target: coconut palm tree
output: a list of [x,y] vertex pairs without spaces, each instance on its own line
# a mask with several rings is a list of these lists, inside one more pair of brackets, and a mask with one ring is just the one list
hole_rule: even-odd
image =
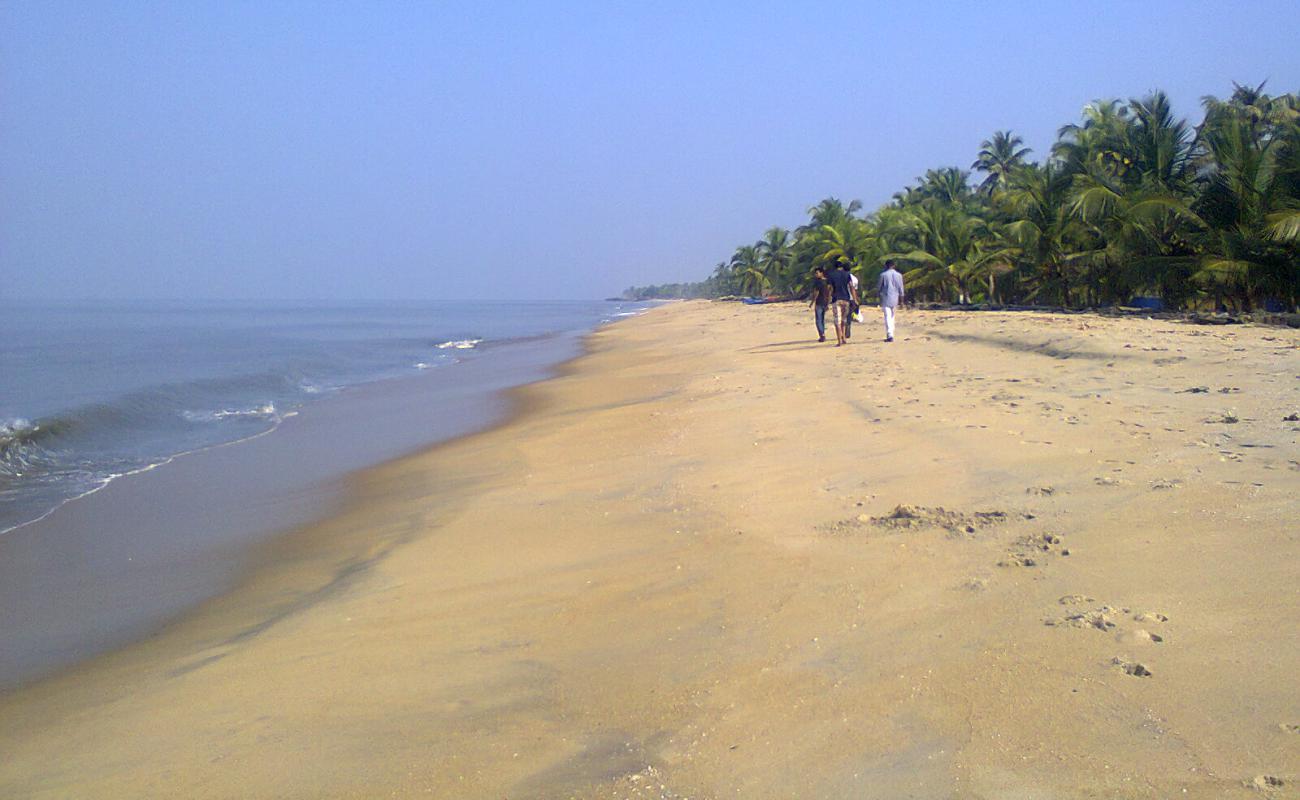
[[857,271],[874,261],[875,252],[871,226],[864,221],[856,218],[847,217],[834,224],[823,225],[809,237],[812,250],[814,264],[822,264],[830,267],[842,262],[847,263],[851,271]]
[[1016,262],[1027,286],[1029,299],[1050,299],[1063,306],[1070,305],[1072,290],[1081,268],[1104,254],[1104,244],[1091,238],[1071,210],[1073,176],[1061,165],[1051,162],[1042,167],[1027,167],[1017,172],[1005,196],[1005,205],[1013,220],[1001,228],[1002,239],[997,250],[1000,256]]
[[983,141],[977,157],[971,166],[971,170],[985,173],[986,177],[978,186],[976,190],[990,197],[994,191],[1006,188],[1014,171],[1025,165],[1027,155],[1031,152],[1030,148],[1022,147],[1023,139],[1009,131],[996,131],[991,139]]
[[770,285],[779,287],[783,290],[797,289],[796,284],[800,282],[791,269],[794,263],[794,253],[791,242],[789,230],[775,226],[768,229],[756,245],[762,270],[767,277]]
[[1295,94],[1286,94],[1272,97],[1263,92],[1266,81],[1255,87],[1243,86],[1234,82],[1234,91],[1226,102],[1212,96],[1202,97],[1202,103],[1206,113],[1201,129],[1211,128],[1224,122],[1227,117],[1245,122],[1251,139],[1262,145],[1265,139],[1280,131],[1284,131],[1300,117],[1300,107]]
[[834,225],[845,219],[853,217],[862,207],[861,201],[855,199],[846,205],[836,198],[828,197],[815,206],[809,208],[807,212],[810,216],[810,221],[801,229],[815,230],[827,225]]
[[1194,133],[1185,120],[1175,119],[1169,99],[1163,92],[1155,92],[1144,99],[1130,101],[1131,124],[1125,127],[1124,158],[1132,169],[1126,171],[1129,182],[1142,184],[1144,188],[1182,195],[1190,192],[1195,173]]
[[745,245],[738,247],[730,262],[731,268],[737,279],[739,289],[742,293],[752,295],[760,295],[770,287],[770,281],[763,269],[758,247],[754,245]]
[[931,293],[937,297],[951,299],[962,304],[972,302],[973,289],[980,284],[986,257],[983,247],[988,231],[987,224],[980,217],[969,214],[959,207],[941,202],[928,202],[911,209],[910,218],[898,222],[911,227],[912,237],[898,237],[895,241],[911,241],[914,245],[911,250],[890,252],[886,256],[913,268],[903,275],[917,294]]
[[1158,91],[1145,98],[1131,100],[1120,115],[1115,115],[1105,136],[1094,139],[1089,156],[1064,161],[1076,170],[1071,186],[1070,212],[1085,224],[1093,237],[1103,243],[1104,251],[1084,261],[1081,274],[1085,304],[1123,301],[1136,292],[1155,291],[1170,305],[1181,304],[1193,295],[1190,279],[1194,253],[1192,237],[1204,224],[1188,207],[1196,173],[1194,139],[1186,121],[1175,119],[1167,96]]
[[1128,107],[1115,100],[1098,100],[1084,107],[1082,114],[1083,122],[1064,125],[1058,131],[1058,139],[1052,148],[1052,156],[1058,163],[1061,170],[1068,174],[1077,174],[1085,171],[1090,164],[1121,174],[1127,169],[1122,152],[1126,129],[1130,122]]
[[735,294],[741,291],[733,265],[728,262],[718,262],[710,279],[713,285],[715,296],[726,296]]
[[926,195],[917,187],[908,186],[902,190],[893,194],[892,199],[893,207],[901,209],[918,204],[926,199]]
[[[1207,227],[1197,279],[1216,295],[1226,295],[1247,308],[1265,298],[1285,298],[1294,308],[1300,283],[1300,195],[1295,194],[1300,181],[1300,124],[1286,121],[1263,128],[1248,107],[1229,113],[1218,107],[1202,128],[1201,141],[1213,165],[1205,175],[1203,189],[1194,208]],[[1256,107],[1261,104],[1259,98],[1251,98]]]
[[786,291],[799,288],[814,264],[845,260],[864,274],[889,255],[906,264],[913,290],[966,303],[979,299],[1084,304],[1121,301],[1136,293],[1158,293],[1170,306],[1184,306],[1210,297],[1244,307],[1268,300],[1300,303],[1300,102],[1294,94],[1270,96],[1263,85],[1236,85],[1229,99],[1204,98],[1205,118],[1195,129],[1174,115],[1168,97],[1159,92],[1124,102],[1101,99],[1086,106],[1077,122],[1063,126],[1044,166],[1033,164],[1020,136],[1001,130],[985,141],[971,167],[983,176],[977,190],[972,190],[969,173],[954,167],[931,169],[870,215],[860,217],[861,203],[827,198],[808,210],[809,221],[792,232],[772,227],[756,244],[743,247],[708,280],[708,291]]
[[918,191],[924,198],[955,205],[964,205],[972,198],[972,191],[969,182],[969,173],[956,167],[944,167],[946,168],[928,170],[923,177],[918,179],[920,183]]

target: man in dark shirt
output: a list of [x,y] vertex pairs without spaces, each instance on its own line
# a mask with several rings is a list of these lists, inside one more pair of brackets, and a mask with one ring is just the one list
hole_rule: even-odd
[[820,342],[825,342],[825,316],[830,303],[832,290],[823,267],[819,266],[814,269],[814,276],[811,294],[810,307],[814,309],[815,313],[814,319]]
[[840,260],[836,268],[829,273],[828,280],[831,284],[834,321],[837,337],[837,347],[845,344],[847,340],[845,331],[851,303],[857,302],[856,291],[852,285],[851,274],[846,260]]

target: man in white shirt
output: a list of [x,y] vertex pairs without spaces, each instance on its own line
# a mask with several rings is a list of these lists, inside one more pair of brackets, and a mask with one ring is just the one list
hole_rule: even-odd
[[849,276],[851,292],[853,297],[850,303],[849,312],[849,316],[845,320],[845,339],[851,338],[851,328],[859,309],[859,303],[857,298],[860,296],[859,291],[859,279],[850,269]]
[[890,259],[885,262],[885,270],[881,273],[878,286],[878,291],[885,322],[886,336],[885,342],[894,342],[895,320],[895,309],[905,300],[905,294],[903,278],[896,268],[894,260]]

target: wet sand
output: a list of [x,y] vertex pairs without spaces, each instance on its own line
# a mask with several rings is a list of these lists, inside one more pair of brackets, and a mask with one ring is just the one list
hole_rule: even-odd
[[519,414],[507,424],[361,474],[343,513],[265,546],[248,581],[151,638],[0,698],[0,796],[65,797],[1191,797],[1291,797],[1300,783],[1300,625],[1300,445],[1300,337],[1292,330],[1026,313],[902,312],[897,343],[880,343],[874,316],[844,349],[811,342],[811,315],[792,305],[675,304],[599,331],[560,377],[516,391]]
[[157,467],[117,478],[97,492],[59,506],[44,518],[0,535],[0,631],[4,631],[4,647],[0,648],[0,692],[152,633],[197,604],[229,590],[247,571],[249,558],[266,539],[337,511],[341,484],[349,474],[487,426],[503,418],[509,409],[501,390],[547,376],[554,365],[582,351],[579,336],[566,334],[490,345],[467,359],[416,375],[356,385],[304,408],[267,434],[178,456]]

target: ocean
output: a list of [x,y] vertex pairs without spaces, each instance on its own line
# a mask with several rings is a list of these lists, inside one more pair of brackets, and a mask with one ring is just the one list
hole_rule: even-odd
[[603,323],[641,312],[648,303],[580,302],[321,304],[257,303],[42,305],[0,302],[0,626],[7,640],[0,650],[0,690],[138,637],[233,585],[242,567],[238,550],[330,511],[339,494],[330,487],[348,473],[490,424],[507,412],[501,390],[545,377],[554,366],[580,352],[582,336]]
[[493,351],[519,341],[581,332],[644,306],[606,302],[504,303],[448,303],[314,306],[260,303],[200,304],[125,304],[82,307],[0,304],[0,533],[34,521],[62,503],[102,488],[119,476],[154,468],[181,454],[266,434],[319,398],[356,385],[445,368],[472,358],[491,358]]

